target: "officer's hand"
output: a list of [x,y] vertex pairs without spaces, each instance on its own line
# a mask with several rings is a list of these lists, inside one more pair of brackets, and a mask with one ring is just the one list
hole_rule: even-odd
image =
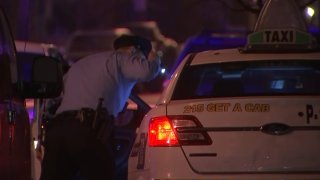
[[36,159],[38,159],[41,163],[43,159],[43,157],[44,153],[43,155],[44,148],[43,150],[44,147],[40,145],[41,146],[39,146],[35,149],[35,153]]
[[161,58],[161,52],[157,52],[153,49],[152,49],[149,54],[148,56],[148,60],[152,61],[153,60],[158,59],[156,58]]
[[152,60],[151,61],[157,58],[157,52],[156,54],[155,50],[151,50],[148,56],[148,60]]

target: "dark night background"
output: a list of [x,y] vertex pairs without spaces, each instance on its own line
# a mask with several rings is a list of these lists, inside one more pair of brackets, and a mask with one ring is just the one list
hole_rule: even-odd
[[[158,24],[163,34],[180,42],[185,41],[188,37],[197,33],[204,29],[209,29],[217,31],[251,31],[257,16],[255,12],[259,7],[259,3],[263,3],[265,0],[0,0],[0,4],[4,9],[8,15],[15,39],[54,43],[63,45],[71,33],[78,29],[103,29],[116,27],[127,22],[138,20],[155,20]],[[311,5],[315,8],[316,12],[310,24],[319,28],[319,8],[320,4],[318,0],[301,0],[301,5]]]

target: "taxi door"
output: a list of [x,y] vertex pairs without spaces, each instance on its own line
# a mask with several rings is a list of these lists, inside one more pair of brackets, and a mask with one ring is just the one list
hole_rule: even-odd
[[151,109],[150,104],[147,103],[145,99],[134,93],[131,93],[127,106],[120,114],[115,121],[116,122],[114,131],[113,140],[117,172],[116,173],[116,180],[127,180],[128,160],[130,152],[136,137],[136,130],[139,126],[145,114]]

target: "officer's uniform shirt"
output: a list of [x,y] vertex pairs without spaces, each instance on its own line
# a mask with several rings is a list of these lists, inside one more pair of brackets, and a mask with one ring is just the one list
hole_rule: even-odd
[[104,98],[104,105],[111,114],[116,117],[123,108],[130,95],[132,89],[137,82],[153,80],[160,71],[160,60],[157,56],[157,59],[151,61],[146,59],[141,52],[138,51],[131,54],[123,52],[104,52],[88,56],[78,61],[72,65],[65,77],[64,96],[60,106],[55,114],[58,114],[64,111],[73,110],[78,110],[82,108],[89,108],[96,109],[100,98]]

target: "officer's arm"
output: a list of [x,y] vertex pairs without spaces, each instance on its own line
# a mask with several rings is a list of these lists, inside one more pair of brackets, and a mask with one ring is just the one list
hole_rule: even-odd
[[150,59],[146,59],[146,58],[141,52],[137,51],[130,56],[128,56],[128,59],[122,59],[121,62],[121,67],[120,67],[123,74],[126,78],[139,81],[148,81],[153,79],[159,74],[160,70],[160,65],[161,61],[159,56],[157,56],[155,52],[151,51],[148,57]]

